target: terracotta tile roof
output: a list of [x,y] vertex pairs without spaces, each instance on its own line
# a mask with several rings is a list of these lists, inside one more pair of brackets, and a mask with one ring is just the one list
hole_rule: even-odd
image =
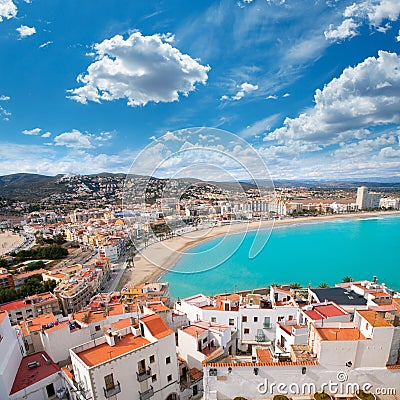
[[255,366],[259,367],[270,366],[279,367],[296,366],[319,365],[318,361],[308,361],[288,362],[260,362],[256,363],[252,362],[240,362],[238,363],[234,362],[224,363],[215,363],[211,362],[203,361],[201,366],[216,367],[255,367]]
[[18,300],[3,304],[0,306],[0,310],[5,311],[9,311],[21,308],[29,307],[33,307],[32,306],[30,303],[29,305],[24,302],[24,300]]
[[315,320],[319,320],[326,319],[331,317],[344,316],[349,314],[340,307],[334,304],[322,304],[320,305],[315,305],[312,310],[305,310],[303,307],[303,312],[311,319],[315,321]]
[[315,328],[316,332],[318,333],[322,340],[329,341],[344,341],[363,340],[367,339],[363,335],[358,328]]
[[194,381],[201,379],[203,375],[203,372],[194,367],[189,370],[188,373],[191,379]]
[[[58,373],[60,369],[51,359],[46,352],[39,352],[27,356],[22,358],[21,362],[14,380],[10,395],[18,392],[42,380],[47,378],[52,375]],[[28,363],[32,362],[36,362],[40,364],[39,366],[31,369],[28,368]],[[50,362],[50,364],[47,364],[44,358],[45,356]]]
[[42,273],[46,273],[47,271],[43,269],[39,269],[37,270],[29,271],[27,272],[15,275],[14,276],[14,280],[19,279],[24,279],[33,275],[39,274],[40,276]]
[[102,363],[128,353],[150,343],[148,340],[140,336],[135,336],[132,334],[127,334],[120,339],[120,341],[113,346],[111,346],[106,342],[89,349],[83,351],[77,354],[77,355],[87,366],[91,367]]
[[256,349],[256,353],[258,361],[262,363],[268,363],[273,362],[273,357],[272,359],[271,352],[267,349]]
[[389,322],[382,317],[379,313],[373,310],[360,310],[356,312],[370,324],[374,327],[388,327],[392,326]]
[[140,319],[147,327],[152,335],[153,336],[158,339],[162,338],[174,333],[172,330],[170,330],[163,320],[162,321],[161,317],[155,314],[150,314],[152,315],[147,315],[140,318]]

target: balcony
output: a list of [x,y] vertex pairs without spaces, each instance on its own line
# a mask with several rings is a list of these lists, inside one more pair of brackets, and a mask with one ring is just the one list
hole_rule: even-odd
[[149,386],[151,387],[147,390],[143,392],[139,392],[139,396],[140,400],[146,400],[153,396],[154,395],[154,391],[152,386]]
[[151,370],[149,369],[145,370],[144,370],[137,372],[136,371],[137,376],[137,380],[140,382],[142,382],[151,377]]
[[120,384],[117,380],[117,382],[114,386],[107,389],[103,387],[104,392],[104,396],[107,398],[111,397],[121,392]]

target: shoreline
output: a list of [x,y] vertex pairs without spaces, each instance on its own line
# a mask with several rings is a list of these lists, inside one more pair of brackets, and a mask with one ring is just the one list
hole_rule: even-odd
[[147,282],[151,282],[160,281],[165,274],[169,272],[187,250],[205,241],[210,240],[225,235],[229,235],[242,232],[258,230],[262,230],[266,228],[271,228],[306,224],[307,223],[318,223],[344,219],[368,219],[376,217],[395,216],[400,216],[400,211],[375,211],[371,212],[367,212],[343,214],[326,215],[311,217],[306,217],[290,218],[279,220],[254,221],[218,226],[207,229],[190,232],[185,236],[179,236],[152,244],[143,250],[134,257],[134,268],[130,269],[126,269],[120,280],[117,290],[130,285],[138,285]]

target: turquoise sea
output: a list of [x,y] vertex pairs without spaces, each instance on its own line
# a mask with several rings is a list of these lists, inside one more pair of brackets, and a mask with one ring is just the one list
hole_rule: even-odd
[[[249,251],[254,240],[262,241],[268,239],[269,231],[257,233],[253,230],[244,234],[234,234],[204,242],[190,249],[188,254],[181,257],[172,271],[165,274],[161,279],[170,283],[170,293],[173,298],[183,298],[199,292],[209,295],[229,291],[267,286],[272,283],[288,283],[297,282],[305,286],[309,285],[317,286],[323,282],[331,285],[342,280],[344,276],[351,276],[354,280],[369,279],[376,275],[379,281],[400,292],[400,216],[383,216],[369,219],[342,219],[295,225],[274,227],[268,241],[255,258],[249,258]],[[213,267],[216,263],[221,265]]]

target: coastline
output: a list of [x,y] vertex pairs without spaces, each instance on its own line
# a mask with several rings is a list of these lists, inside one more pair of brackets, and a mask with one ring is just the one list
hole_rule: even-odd
[[117,289],[130,285],[136,285],[148,282],[154,282],[160,280],[189,248],[208,240],[224,235],[228,235],[245,231],[260,230],[270,227],[279,227],[302,224],[323,222],[344,219],[367,219],[376,217],[380,217],[400,215],[400,211],[376,211],[372,212],[367,212],[344,214],[325,215],[313,217],[305,217],[291,218],[279,220],[254,221],[218,226],[208,229],[190,232],[187,236],[180,236],[152,244],[134,257],[134,268],[125,270]]

